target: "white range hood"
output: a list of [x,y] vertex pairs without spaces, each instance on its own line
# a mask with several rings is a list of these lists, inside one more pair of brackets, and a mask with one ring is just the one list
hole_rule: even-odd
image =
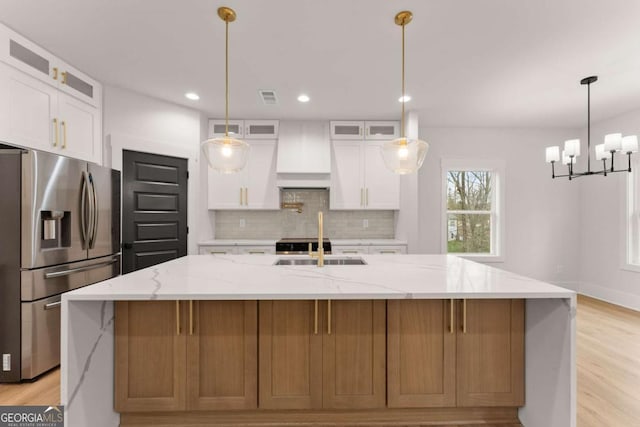
[[330,127],[328,121],[280,121],[277,154],[277,185],[282,188],[328,188],[330,184],[331,160]]

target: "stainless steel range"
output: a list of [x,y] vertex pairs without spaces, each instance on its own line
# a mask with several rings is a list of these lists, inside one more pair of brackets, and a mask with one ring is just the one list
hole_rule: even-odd
[[[309,244],[311,244],[311,251],[316,252],[318,248],[318,237],[314,238],[285,238],[276,242],[276,254],[286,255],[287,254],[309,254]],[[324,238],[323,243],[324,254],[331,254],[331,244],[330,239]]]

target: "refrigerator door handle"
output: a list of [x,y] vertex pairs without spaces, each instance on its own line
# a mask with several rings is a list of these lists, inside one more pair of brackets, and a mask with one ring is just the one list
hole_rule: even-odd
[[103,267],[108,266],[117,262],[117,259],[112,259],[112,260],[91,265],[60,271],[45,273],[45,279],[49,279],[59,277],[66,276],[77,273],[91,270]]
[[92,225],[90,231],[90,235],[89,248],[93,249],[95,246],[97,232],[98,220],[98,202],[96,188],[93,179],[93,175],[89,174],[91,189],[92,202],[91,223]]
[[82,180],[81,203],[81,211],[80,215],[81,223],[81,228],[83,245],[87,250],[89,247],[89,234],[87,214],[87,204],[89,201],[90,196],[88,192],[89,180],[87,171],[82,171]]

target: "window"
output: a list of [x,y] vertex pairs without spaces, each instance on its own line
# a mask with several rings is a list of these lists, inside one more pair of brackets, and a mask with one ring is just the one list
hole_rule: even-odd
[[444,184],[443,193],[444,218],[443,231],[443,252],[465,255],[479,260],[494,261],[501,261],[501,241],[503,234],[502,230],[503,220],[500,207],[503,203],[501,183],[503,166],[498,162],[491,160],[443,160],[443,180]]
[[626,266],[633,270],[640,271],[640,169],[640,161],[636,160],[632,168],[633,172],[627,175],[627,199],[626,220],[627,224],[626,231]]

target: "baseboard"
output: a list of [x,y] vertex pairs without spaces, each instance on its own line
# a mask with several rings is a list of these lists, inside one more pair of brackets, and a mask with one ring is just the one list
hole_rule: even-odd
[[640,311],[640,295],[620,291],[588,283],[581,283],[576,291],[581,294],[607,302],[627,308],[637,311]]

